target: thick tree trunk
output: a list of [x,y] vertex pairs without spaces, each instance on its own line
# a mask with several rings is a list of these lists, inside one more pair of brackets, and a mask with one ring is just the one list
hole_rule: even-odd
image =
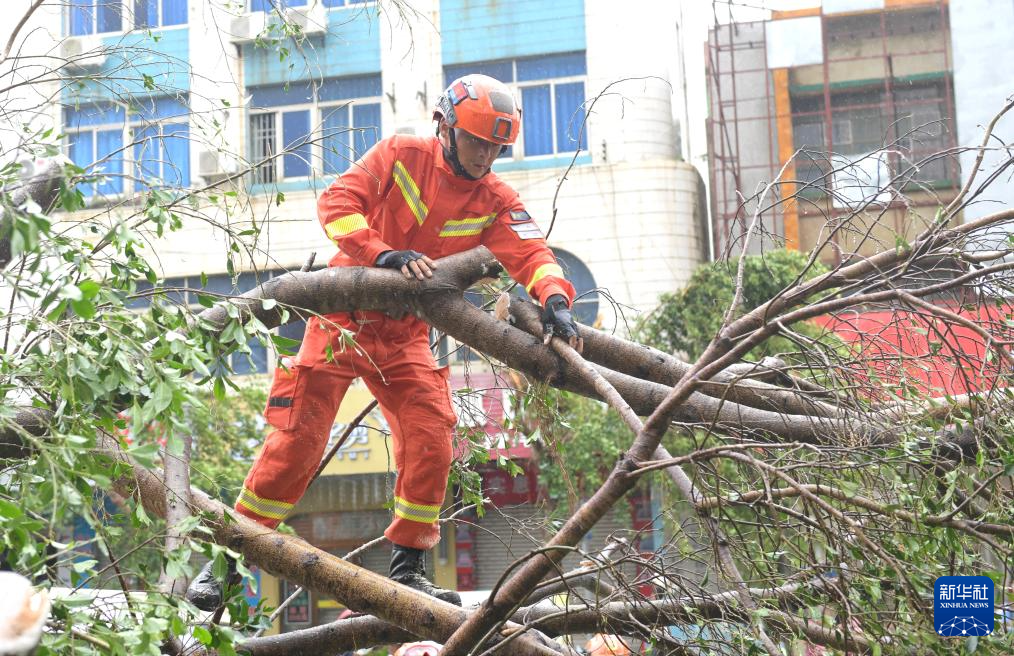
[[[354,610],[375,616],[424,638],[444,642],[467,617],[464,610],[421,593],[314,547],[297,537],[281,534],[248,520],[198,490],[191,489],[191,503],[195,512],[206,513],[205,524],[212,529],[215,541],[242,554],[247,562],[258,565],[268,572],[304,587],[332,596]],[[166,514],[165,484],[159,476],[137,465],[121,450],[117,441],[109,436],[101,436],[99,449],[113,459],[125,462],[132,467],[132,477],[119,478],[114,484],[115,490],[122,495],[137,498],[149,512],[164,518]],[[514,653],[535,656],[554,656],[560,652],[526,638],[513,648]]]

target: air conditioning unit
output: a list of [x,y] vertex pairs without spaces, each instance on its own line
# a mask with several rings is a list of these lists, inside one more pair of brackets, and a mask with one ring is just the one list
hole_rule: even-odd
[[259,11],[233,17],[230,24],[230,34],[229,39],[231,43],[238,44],[249,43],[253,42],[265,32],[267,24],[267,12]]
[[304,35],[308,37],[315,36],[321,36],[325,34],[327,30],[327,9],[320,0],[307,7],[291,7],[287,9],[285,13],[286,21],[295,26],[298,26]]
[[103,43],[101,38],[96,35],[84,35],[65,38],[60,45],[60,57],[65,60],[68,70],[74,73],[90,73],[98,70],[106,63],[107,57],[106,52],[107,48]]
[[209,183],[216,182],[222,180],[237,171],[235,159],[228,155],[214,150],[203,149],[198,152],[197,171],[197,175]]

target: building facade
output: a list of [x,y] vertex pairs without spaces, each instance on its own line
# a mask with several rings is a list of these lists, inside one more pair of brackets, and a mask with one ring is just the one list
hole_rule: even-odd
[[[986,123],[1002,108],[1010,88],[1009,77],[988,74],[988,44],[1002,38],[1001,22],[986,17],[1014,13],[1011,4],[971,0],[865,0],[858,2],[827,0],[804,9],[772,13],[770,20],[717,26],[710,31],[707,58],[710,118],[708,127],[713,245],[717,254],[740,250],[746,226],[756,214],[770,238],[753,239],[747,248],[754,253],[776,242],[806,251],[820,244],[822,257],[828,263],[893,247],[897,239],[909,239],[934,221],[936,210],[954,197],[971,169]],[[995,185],[981,200],[964,211],[964,218],[982,215],[1013,199],[1005,185]],[[835,220],[850,215],[849,228],[832,234]],[[987,155],[986,169],[1000,161],[1001,152]]]
[[[678,64],[668,19],[645,24],[636,16],[585,0],[498,2],[494,0],[418,0],[401,9],[362,0],[249,0],[245,2],[198,2],[194,0],[79,0],[35,13],[28,47],[57,53],[67,61],[59,79],[36,91],[55,100],[41,118],[63,135],[61,148],[72,163],[98,178],[79,187],[87,200],[83,214],[137,212],[152,195],[216,186],[202,197],[201,220],[187,219],[151,256],[162,286],[228,294],[248,290],[266,278],[299,268],[313,251],[324,262],[333,252],[316,219],[316,196],[372,144],[393,133],[432,134],[432,105],[450,80],[467,72],[485,72],[509,84],[521,104],[524,124],[518,142],[496,162],[493,169],[518,191],[579,291],[577,317],[587,324],[624,330],[631,313],[650,310],[661,293],[677,289],[707,255],[707,220],[703,213],[703,181],[679,156],[682,125],[674,118],[671,76]],[[466,590],[491,588],[507,565],[528,551],[532,539],[509,539],[528,527],[538,536],[546,525],[538,507],[537,462],[503,425],[511,407],[511,389],[479,355],[443,341],[437,354],[451,366],[462,433],[478,434],[494,455],[515,460],[523,474],[511,479],[494,464],[481,469],[488,491],[502,510],[473,518],[469,530],[448,528],[432,560],[437,584]],[[382,416],[375,413],[351,437],[287,521],[300,535],[319,547],[342,555],[380,534],[388,522],[392,469]],[[282,616],[281,629],[299,628],[333,619],[341,610],[334,601],[305,594]],[[270,348],[254,340],[230,362],[237,375],[269,373],[276,357]],[[614,527],[651,527],[650,499],[634,501],[629,515],[597,530],[586,546],[599,546]],[[335,437],[370,399],[365,388],[352,387],[336,418]],[[286,585],[263,576],[260,592],[272,605],[288,593]],[[381,547],[361,555],[362,565],[386,573],[388,550]],[[196,307],[197,291],[174,291],[169,300]],[[296,320],[278,331],[298,341],[304,325]]]

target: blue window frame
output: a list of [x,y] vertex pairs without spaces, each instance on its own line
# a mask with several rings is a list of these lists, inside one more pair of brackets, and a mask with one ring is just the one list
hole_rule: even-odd
[[289,178],[310,176],[311,138],[310,110],[282,111],[283,165],[283,177]]
[[69,35],[74,36],[122,31],[123,25],[123,0],[70,0],[68,5],[69,17]]
[[381,131],[381,81],[379,74],[326,80],[316,86],[278,85],[251,88],[250,140],[249,151],[251,162],[262,162],[254,171],[253,182],[259,184],[305,178],[317,174],[334,174],[342,172],[379,140]]
[[263,11],[274,11],[275,8],[282,10],[291,7],[301,7],[307,5],[307,0],[250,0],[250,12]]
[[122,106],[106,103],[95,103],[64,109],[64,124],[67,137],[67,155],[74,164],[87,171],[89,175],[103,176],[98,182],[79,185],[80,191],[86,196],[117,194],[123,192],[125,171],[124,150],[125,111]]
[[[576,297],[572,309],[574,318],[580,323],[591,326],[595,326],[598,320],[599,310],[599,294],[595,280],[588,266],[576,256],[569,252],[558,248],[551,248],[567,279],[575,287]],[[514,293],[523,298],[530,301],[530,297],[523,288],[519,286]]]
[[444,67],[445,84],[449,85],[454,79],[469,73],[480,73],[496,78],[511,86],[520,100],[522,111],[522,132],[519,144],[501,157],[516,159],[526,157],[550,156],[587,149],[587,133],[585,127],[585,92],[586,70],[584,51],[511,60],[489,61]]
[[124,164],[122,156],[123,138],[122,127],[108,130],[98,129],[84,130],[68,134],[68,156],[73,163],[82,168],[87,170],[89,174],[103,176],[98,182],[80,185],[79,188],[85,196],[117,194],[123,192],[123,172]]
[[[232,296],[241,294],[274,277],[285,274],[284,270],[245,272],[233,278],[227,274],[206,275],[206,284],[202,284],[202,275],[195,275],[167,278],[153,286],[145,281],[136,283],[136,292],[142,293],[154,290],[165,290],[161,296],[142,296],[129,301],[127,305],[130,309],[141,310],[150,306],[154,297],[159,302],[166,302],[189,307],[195,311],[202,310],[198,298],[199,293],[206,292],[213,295]],[[268,373],[273,353],[257,338],[252,338],[246,343],[250,353],[238,352],[231,354],[228,363],[235,374],[240,375]],[[278,328],[277,334],[301,342],[306,326],[305,321],[297,319]]]
[[170,123],[149,125],[136,129],[133,134],[134,159],[136,184],[146,187],[159,187],[184,188],[190,185],[189,126],[185,124]]
[[322,145],[324,173],[329,175],[343,172],[359,157],[368,150],[379,140],[380,104],[371,102],[356,104],[349,103],[322,107],[323,133]]
[[188,22],[187,0],[134,0],[134,27],[139,29],[183,25]]
[[145,99],[134,109],[132,131],[134,174],[135,187],[147,188],[156,187],[183,188],[190,185],[190,141],[188,117],[190,112],[182,100],[174,98]]
[[118,194],[153,187],[187,187],[190,182],[190,170],[188,110],[185,101],[171,98],[148,98],[131,105],[129,115],[124,104],[92,103],[66,108],[64,112],[64,128],[67,135],[67,154],[71,161],[91,174],[104,176],[98,182],[78,185],[85,196]]

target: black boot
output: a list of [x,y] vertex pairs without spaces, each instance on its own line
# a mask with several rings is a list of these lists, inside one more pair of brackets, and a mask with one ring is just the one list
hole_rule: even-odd
[[[223,583],[215,577],[212,571],[214,561],[209,561],[191,582],[186,593],[186,599],[199,609],[208,612],[216,610],[223,603],[224,591]],[[243,578],[237,573],[236,560],[226,554],[227,570],[225,585],[238,585]]]
[[390,579],[443,601],[461,606],[461,597],[457,592],[437,587],[425,577],[425,554],[422,550],[394,544],[393,549],[390,570]]

